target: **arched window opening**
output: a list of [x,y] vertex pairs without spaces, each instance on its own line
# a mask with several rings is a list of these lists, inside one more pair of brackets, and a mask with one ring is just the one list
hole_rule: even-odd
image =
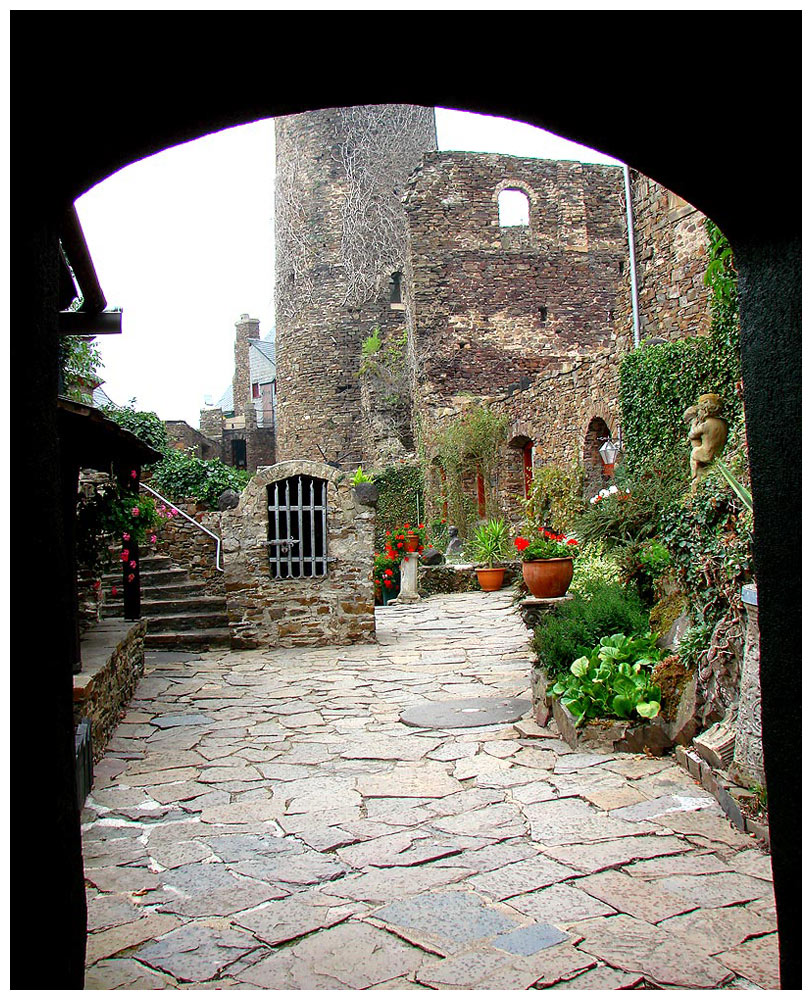
[[484,476],[482,472],[478,467],[476,474],[477,502],[478,517],[483,519],[486,515],[486,497]]
[[402,272],[396,272],[392,274],[390,281],[390,308],[397,310],[401,310],[404,308],[402,282],[403,277]]
[[587,497],[592,496],[604,487],[606,480],[614,476],[614,465],[609,466],[603,459],[600,453],[601,448],[611,436],[610,428],[601,417],[593,417],[588,426],[584,442],[584,490]]
[[529,214],[529,199],[526,193],[518,189],[507,188],[499,193],[498,204],[499,224],[500,228],[517,227],[528,227],[530,223]]

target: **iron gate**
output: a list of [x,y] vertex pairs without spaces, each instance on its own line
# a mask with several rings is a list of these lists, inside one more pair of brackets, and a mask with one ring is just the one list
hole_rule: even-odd
[[281,579],[324,576],[327,572],[327,481],[307,475],[297,475],[268,485],[268,549],[272,579]]

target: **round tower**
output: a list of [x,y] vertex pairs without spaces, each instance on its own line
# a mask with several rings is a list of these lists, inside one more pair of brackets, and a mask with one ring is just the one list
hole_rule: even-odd
[[401,200],[406,180],[426,151],[437,149],[434,109],[400,104],[327,109],[276,119],[276,239],[277,460],[304,459],[327,461],[348,469],[374,459],[364,441],[360,371],[363,343],[378,330],[383,343],[406,327],[401,282],[407,259],[406,219]]

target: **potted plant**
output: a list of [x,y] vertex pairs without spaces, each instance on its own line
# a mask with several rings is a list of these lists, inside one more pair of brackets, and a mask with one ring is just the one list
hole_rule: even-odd
[[516,538],[514,543],[522,563],[523,578],[532,595],[537,598],[553,598],[565,596],[573,576],[573,558],[578,554],[578,544],[577,539],[553,532],[545,528],[539,528],[537,534],[530,538],[520,536]]
[[373,580],[375,587],[376,597],[384,605],[398,593],[400,584],[400,560],[388,551],[383,553],[374,553]]
[[424,524],[419,524],[415,527],[406,522],[402,527],[398,526],[391,533],[387,531],[387,544],[400,556],[411,553],[422,553],[427,541],[427,531]]
[[487,592],[499,590],[503,584],[505,569],[495,564],[506,557],[508,549],[508,528],[502,518],[490,520],[476,529],[470,546],[473,557],[477,562],[485,563],[485,567],[478,567],[476,571],[481,589]]

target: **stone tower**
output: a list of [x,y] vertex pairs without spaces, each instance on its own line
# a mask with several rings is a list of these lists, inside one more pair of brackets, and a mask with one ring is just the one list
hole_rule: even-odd
[[364,445],[360,367],[362,343],[378,328],[383,341],[405,327],[402,279],[407,267],[406,219],[401,201],[406,181],[424,152],[437,149],[434,109],[405,105],[384,105],[327,109],[276,119],[276,237],[277,460],[303,459],[327,461],[348,469],[375,459]]

